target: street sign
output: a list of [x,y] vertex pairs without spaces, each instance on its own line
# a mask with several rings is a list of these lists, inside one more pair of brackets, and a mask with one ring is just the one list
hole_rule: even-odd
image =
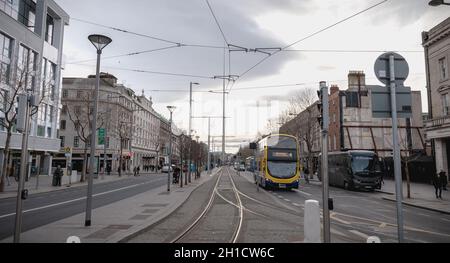
[[72,151],[71,147],[66,147],[65,146],[64,151],[66,154],[71,153],[72,153]]
[[104,128],[100,128],[98,131],[98,145],[104,145],[105,143],[105,130]]
[[[372,96],[372,118],[392,118],[391,109],[391,103],[390,88],[382,86],[376,86],[371,88]],[[410,87],[398,86],[400,87],[396,87],[396,98],[397,118],[412,118],[412,102],[411,91]]]
[[402,86],[409,74],[409,67],[405,59],[400,55],[396,53],[392,52],[387,52],[378,57],[375,63],[374,70],[375,68],[375,74],[380,82],[386,85],[390,83],[390,79],[389,60],[390,55],[394,55],[394,70],[395,82],[397,87]]

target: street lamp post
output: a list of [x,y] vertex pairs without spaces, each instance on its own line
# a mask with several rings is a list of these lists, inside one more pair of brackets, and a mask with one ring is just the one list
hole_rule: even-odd
[[171,176],[172,160],[172,119],[173,111],[177,108],[174,106],[167,106],[167,108],[170,112],[170,130],[169,149],[169,161],[168,176],[168,180],[167,191],[170,192],[170,180]]
[[98,105],[98,98],[100,79],[100,60],[103,49],[113,41],[109,37],[101,35],[90,35],[88,38],[91,43],[96,47],[97,51],[97,56],[96,79],[96,84],[93,101],[94,109],[91,126],[91,138],[90,143],[91,147],[90,156],[90,172],[88,181],[88,185],[87,200],[86,209],[85,226],[91,226],[92,194],[94,172],[95,158],[96,136],[97,125]]
[[192,150],[191,151],[192,145],[192,140],[191,142],[192,137],[191,133],[192,127],[192,86],[195,85],[200,85],[199,83],[195,82],[190,82],[190,89],[189,108],[189,129],[188,133],[189,139],[189,161],[188,174],[189,184],[191,181],[191,168],[192,158],[191,154]]

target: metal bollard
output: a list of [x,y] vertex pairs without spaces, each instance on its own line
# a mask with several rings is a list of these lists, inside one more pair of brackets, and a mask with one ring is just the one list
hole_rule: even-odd
[[316,200],[305,200],[304,217],[304,243],[321,243],[321,224],[319,208],[319,202]]
[[381,243],[381,241],[379,237],[375,236],[370,236],[369,238],[368,236],[367,243]]

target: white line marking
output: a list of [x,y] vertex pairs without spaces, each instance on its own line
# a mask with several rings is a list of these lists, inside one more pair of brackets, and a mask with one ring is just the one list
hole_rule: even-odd
[[301,205],[297,203],[291,203],[295,206],[301,207],[303,205]]
[[306,192],[296,189],[293,189],[293,191],[303,194],[307,196],[310,196],[313,195]]
[[[80,198],[74,199],[58,203],[48,205],[40,207],[24,210],[23,213],[26,213],[36,211],[53,207],[62,205],[79,201],[86,199],[86,197],[82,197]],[[127,189],[150,183],[151,182],[144,182],[146,183],[142,183],[116,189],[96,194],[93,195],[93,197],[101,196],[107,194]],[[2,215],[1,214],[0,219],[15,215],[17,213],[9,213],[11,214]]]
[[287,199],[283,199],[287,202],[290,202],[292,200]]
[[366,241],[369,236],[363,233],[356,230],[349,230],[349,232],[350,232],[365,239]]

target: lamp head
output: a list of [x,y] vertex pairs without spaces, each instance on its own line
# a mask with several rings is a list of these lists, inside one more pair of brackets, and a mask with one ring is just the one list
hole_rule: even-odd
[[438,6],[446,3],[444,3],[444,0],[443,0],[433,0],[428,3],[430,6]]
[[176,108],[175,106],[167,106],[167,109],[171,112],[169,113],[173,113]]
[[103,35],[95,34],[94,35],[90,35],[88,38],[91,43],[95,46],[98,51],[100,51],[103,49],[112,42],[111,38],[108,37]]

